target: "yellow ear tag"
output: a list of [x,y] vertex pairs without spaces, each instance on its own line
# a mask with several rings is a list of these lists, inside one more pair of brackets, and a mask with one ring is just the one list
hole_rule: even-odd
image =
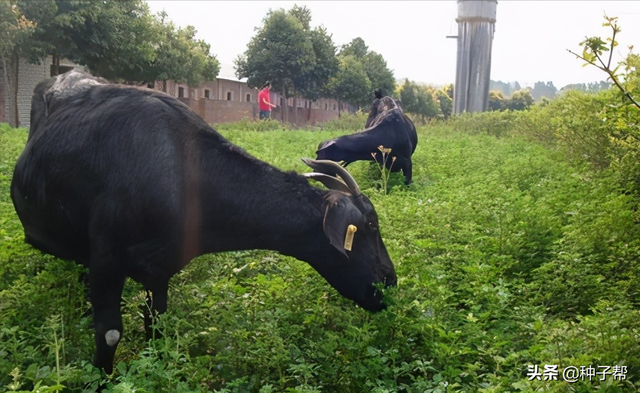
[[357,227],[355,225],[351,224],[350,224],[347,229],[344,244],[344,249],[350,251],[352,250],[353,241],[355,232],[357,231]]

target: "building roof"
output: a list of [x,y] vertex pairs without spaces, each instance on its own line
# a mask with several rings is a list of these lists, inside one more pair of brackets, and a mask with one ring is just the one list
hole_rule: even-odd
[[227,63],[220,63],[220,70],[218,75],[217,78],[222,79],[242,82],[245,83],[247,82],[247,78],[243,78],[241,79],[237,78],[236,73],[236,69],[234,65]]

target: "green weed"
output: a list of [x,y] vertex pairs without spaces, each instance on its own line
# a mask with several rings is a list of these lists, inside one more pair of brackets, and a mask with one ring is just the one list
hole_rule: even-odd
[[[636,392],[640,382],[640,270],[636,261],[640,259],[637,197],[621,188],[614,167],[597,170],[566,151],[531,138],[510,115],[502,113],[473,128],[473,116],[418,128],[419,145],[414,155],[414,182],[411,188],[402,187],[402,176],[389,175],[386,194],[377,191],[381,173],[367,162],[355,162],[348,167],[378,212],[381,234],[397,272],[398,286],[383,293],[391,307],[377,314],[368,313],[342,297],[303,262],[268,251],[258,250],[205,255],[197,258],[171,280],[168,312],[157,319],[162,338],[146,343],[139,307],[145,302],[142,287],[128,280],[123,295],[124,335],[116,356],[116,369],[112,376],[103,375],[90,364],[94,347],[88,300],[79,276],[83,269],[72,262],[55,259],[24,244],[21,226],[9,197],[9,184],[16,159],[25,143],[27,130],[0,127],[0,392],[79,392],[285,392]],[[299,157],[313,157],[319,142],[344,134],[345,129],[307,131],[274,129],[266,131],[221,128],[221,133],[253,155],[287,171],[309,171]],[[528,380],[528,365],[627,366],[626,378],[576,382]]]

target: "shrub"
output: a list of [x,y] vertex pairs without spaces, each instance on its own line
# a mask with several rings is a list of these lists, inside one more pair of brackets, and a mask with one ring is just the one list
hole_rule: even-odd
[[514,121],[521,112],[507,111],[492,111],[488,112],[470,113],[466,112],[452,117],[448,119],[447,124],[455,130],[471,134],[476,134],[481,133],[501,137],[505,136],[512,130]]
[[246,117],[239,121],[234,122],[215,124],[213,126],[216,130],[221,131],[231,130],[250,131],[260,131],[258,132],[267,131],[281,130],[286,129],[284,124],[277,120],[273,119],[253,120]]
[[355,131],[364,130],[366,121],[368,114],[362,111],[359,111],[355,113],[342,113],[340,117],[318,124],[315,129],[326,131]]

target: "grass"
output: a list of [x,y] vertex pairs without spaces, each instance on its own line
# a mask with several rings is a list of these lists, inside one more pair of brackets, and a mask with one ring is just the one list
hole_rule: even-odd
[[[24,244],[20,225],[7,194],[13,166],[26,140],[26,130],[0,126],[0,391],[95,391],[101,384],[105,392],[507,392],[635,392],[640,387],[640,282],[637,202],[632,195],[619,194],[607,172],[595,172],[570,162],[559,152],[519,138],[460,131],[442,122],[418,129],[419,144],[414,155],[414,183],[407,189],[400,173],[391,173],[386,194],[380,188],[380,170],[366,161],[353,163],[348,168],[377,209],[384,242],[396,267],[398,286],[385,294],[392,307],[371,315],[341,297],[304,262],[266,251],[235,252],[200,256],[171,281],[168,312],[159,319],[164,338],[146,343],[139,308],[145,299],[139,285],[128,281],[123,298],[125,336],[117,351],[115,374],[106,377],[92,367],[93,337],[88,304],[75,263],[46,256]],[[319,142],[345,133],[339,129],[310,131],[227,129],[220,132],[250,153],[285,170],[307,171],[299,157],[312,157]],[[626,379],[563,381],[528,380],[529,365],[569,367],[627,366]]]

